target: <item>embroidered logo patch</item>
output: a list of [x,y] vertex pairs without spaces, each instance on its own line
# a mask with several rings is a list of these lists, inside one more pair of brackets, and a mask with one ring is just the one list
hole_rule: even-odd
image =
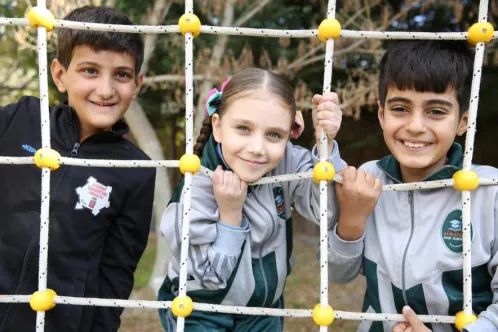
[[92,211],[93,215],[97,215],[102,208],[107,208],[110,206],[109,199],[110,194],[112,190],[112,187],[104,185],[100,183],[93,177],[89,177],[85,186],[79,187],[75,189],[79,197],[79,201],[76,205],[75,209],[80,209],[87,208]]
[[285,220],[285,205],[283,192],[283,188],[281,187],[274,187],[273,190],[274,197],[277,211],[277,213],[279,217]]
[[[455,253],[462,253],[463,249],[463,245],[462,216],[462,211],[458,209],[450,212],[444,221],[442,225],[441,232],[442,239],[444,243],[448,249]],[[471,239],[473,239],[473,229],[471,224]]]

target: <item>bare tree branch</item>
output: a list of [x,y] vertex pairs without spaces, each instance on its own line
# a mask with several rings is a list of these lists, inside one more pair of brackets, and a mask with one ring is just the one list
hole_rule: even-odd
[[[412,3],[399,13],[391,18],[387,23],[375,30],[378,31],[383,31],[388,27],[396,20],[401,16],[406,14],[410,10],[420,3],[420,0]],[[338,50],[334,52],[334,56],[344,54],[353,51],[366,42],[367,39],[362,39],[346,47],[348,48]],[[311,58],[301,63],[302,66],[312,64],[319,61],[323,61],[325,58],[325,54],[321,54],[321,55]]]
[[259,2],[253,9],[249,10],[244,13],[234,22],[234,27],[238,27],[243,25],[248,21],[259,11],[266,6],[269,2],[269,0],[264,0]]

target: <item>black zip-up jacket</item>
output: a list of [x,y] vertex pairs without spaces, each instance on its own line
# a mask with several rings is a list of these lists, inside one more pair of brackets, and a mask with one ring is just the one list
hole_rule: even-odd
[[[61,296],[112,298],[127,299],[132,291],[134,281],[133,274],[146,246],[151,222],[155,177],[155,168],[113,168],[62,166],[51,174],[49,242],[48,249],[48,287]],[[14,294],[29,295],[37,290],[38,278],[41,188],[41,169],[32,165],[0,165],[0,187],[3,193],[0,202],[0,294]],[[122,121],[117,122],[112,131],[95,134],[80,142],[79,133],[79,124],[76,113],[67,105],[50,107],[51,147],[66,157],[93,159],[124,159],[149,160],[148,156],[123,137],[129,127]],[[33,156],[35,151],[41,147],[40,108],[39,99],[32,97],[24,97],[17,103],[0,108],[0,156]],[[120,324],[121,308],[79,306],[58,304],[51,310],[46,312],[45,331],[64,332],[106,332],[117,331]],[[36,314],[27,303],[17,304],[0,304],[0,332],[35,332]]]

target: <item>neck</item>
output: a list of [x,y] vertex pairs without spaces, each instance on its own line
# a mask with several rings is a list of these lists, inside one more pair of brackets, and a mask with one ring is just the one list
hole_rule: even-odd
[[420,182],[438,170],[445,165],[447,161],[446,156],[437,162],[425,168],[410,168],[400,165],[401,176],[404,183]]
[[82,142],[89,137],[97,133],[107,131],[112,131],[112,128],[101,129],[89,128],[83,125],[80,125],[80,142]]

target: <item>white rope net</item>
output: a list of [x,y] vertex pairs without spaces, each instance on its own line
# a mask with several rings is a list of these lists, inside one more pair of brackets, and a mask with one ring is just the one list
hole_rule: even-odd
[[[41,120],[42,148],[50,149],[50,127],[47,70],[47,35],[45,27],[37,27]],[[47,261],[50,200],[44,197],[49,197],[51,171],[44,167],[42,171],[41,192],[39,278],[38,290],[44,292],[47,288]],[[463,169],[470,171],[476,127],[477,108],[485,43],[477,42],[469,112],[469,122],[466,139]],[[467,314],[472,314],[470,212],[470,191],[462,191],[463,219],[463,242],[464,304],[463,311]],[[467,32],[441,33],[411,32],[359,31],[341,30],[340,38],[372,39],[428,39],[465,40],[469,37]],[[193,99],[194,95],[193,82],[193,35],[187,31],[185,36],[186,138],[186,154],[192,154],[194,141],[193,128]],[[171,309],[172,301],[146,301],[55,296],[55,304],[153,309]],[[242,307],[194,303],[192,309],[210,312],[252,315],[296,317],[312,317],[312,309],[280,309],[249,307]],[[318,37],[318,30],[282,30],[203,26],[200,33],[243,36],[305,38]],[[180,33],[179,27],[175,25],[163,26],[130,26],[89,23],[55,20],[54,28],[63,27],[73,29],[136,33]],[[100,160],[67,158],[61,157],[58,164],[85,167],[179,167],[179,160]],[[189,238],[192,174],[188,171],[185,175],[185,191],[183,219],[179,297],[186,296],[186,285]],[[334,310],[335,319],[383,321],[405,321],[404,316],[396,314],[345,312]],[[327,222],[327,181],[320,182],[320,252],[327,252],[328,235]],[[398,191],[430,189],[453,186],[454,179],[401,184],[383,185],[383,191]],[[334,40],[330,37],[326,42],[326,48],[323,93],[331,92],[334,44]],[[328,306],[328,282],[327,255],[323,253],[320,257],[320,305]],[[262,178],[250,185],[306,179],[313,178],[312,172],[307,172]],[[34,157],[12,157],[0,156],[0,164],[22,165],[34,163]],[[420,320],[429,323],[455,323],[455,316],[421,315]],[[29,303],[32,295],[0,295],[0,303]],[[0,25],[31,25],[26,18],[0,18]],[[487,22],[488,0],[480,0],[478,22]],[[322,130],[320,156],[321,161],[327,160],[327,135]],[[44,331],[45,311],[37,311],[36,332]],[[336,0],[328,0],[327,18],[335,18]],[[479,185],[498,185],[498,178],[479,178]],[[185,0],[185,13],[193,13],[193,0]],[[184,331],[184,317],[178,317],[177,332]],[[212,176],[212,171],[201,166],[200,172],[208,176]],[[46,8],[45,0],[37,0],[37,7]],[[335,174],[334,181],[342,182],[341,176]],[[327,331],[328,326],[320,326],[320,332]],[[498,32],[495,32],[492,39],[498,38]]]

